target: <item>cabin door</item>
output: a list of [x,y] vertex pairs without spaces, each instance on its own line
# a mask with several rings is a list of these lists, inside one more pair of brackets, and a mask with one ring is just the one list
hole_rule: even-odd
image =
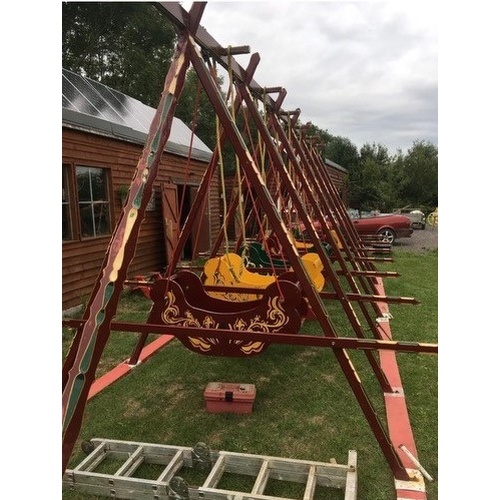
[[162,210],[164,230],[164,234],[166,258],[167,265],[169,264],[172,258],[173,251],[178,240],[180,231],[178,199],[177,194],[177,186],[172,183],[167,183],[162,185]]
[[[193,228],[189,239],[188,239],[185,257],[188,258],[193,258],[197,256],[201,253],[205,253],[210,251],[210,221],[207,209],[197,211],[193,223]],[[196,188],[192,185],[188,191],[183,209],[182,222],[184,223],[191,206],[191,200],[194,199],[196,192]],[[188,206],[185,205],[187,200]]]

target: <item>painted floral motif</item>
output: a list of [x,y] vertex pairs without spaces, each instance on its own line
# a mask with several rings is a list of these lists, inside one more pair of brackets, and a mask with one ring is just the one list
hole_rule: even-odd
[[[266,316],[262,317],[258,314],[248,320],[241,317],[235,317],[233,322],[223,325],[211,315],[206,315],[202,317],[195,317],[192,311],[187,308],[182,314],[180,309],[176,304],[176,296],[170,290],[165,297],[165,307],[161,314],[162,321],[168,325],[213,329],[222,328],[241,331],[271,332],[283,327],[288,323],[289,319],[284,310],[279,296],[269,298],[267,303]],[[202,353],[209,353],[213,349],[222,348],[224,344],[240,351],[246,355],[255,354],[263,350],[266,344],[260,341],[250,341],[212,338],[208,337],[189,337],[189,342],[194,349]]]

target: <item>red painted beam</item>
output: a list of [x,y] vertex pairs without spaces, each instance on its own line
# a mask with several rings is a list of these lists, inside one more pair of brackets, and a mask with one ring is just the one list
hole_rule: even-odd
[[[91,386],[87,400],[89,400],[94,396],[115,382],[121,379],[130,373],[137,365],[132,365],[128,364],[129,359],[127,359],[99,378],[95,380]],[[139,357],[139,363],[144,363],[156,353],[160,349],[174,338],[173,336],[163,335],[143,348]]]

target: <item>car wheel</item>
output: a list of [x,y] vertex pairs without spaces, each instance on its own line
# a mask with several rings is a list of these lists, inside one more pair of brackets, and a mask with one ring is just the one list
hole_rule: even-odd
[[389,228],[386,228],[379,230],[377,234],[380,238],[382,243],[387,243],[391,244],[394,242],[395,238],[395,234],[393,230]]

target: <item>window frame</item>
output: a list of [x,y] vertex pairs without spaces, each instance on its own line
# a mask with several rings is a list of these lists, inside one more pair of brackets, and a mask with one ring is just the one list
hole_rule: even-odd
[[[63,175],[66,170],[66,175],[68,192],[66,204],[69,208],[70,239],[63,239],[61,243],[78,242],[108,238],[113,232],[114,216],[112,174],[112,170],[110,167],[96,164],[87,164],[84,162],[66,162],[62,161]],[[105,185],[106,201],[104,202],[95,200],[79,201],[78,190],[77,171],[78,167],[83,168],[103,170],[105,178]],[[95,234],[95,227],[93,230],[93,235],[83,235],[82,221],[80,208],[83,203],[98,205],[103,205],[107,204],[109,221],[107,234]]]
[[[62,187],[63,191],[62,196],[62,215],[64,221],[64,212],[66,206],[66,217],[69,228],[68,232],[70,237],[64,239],[64,233],[62,241],[64,244],[76,240],[78,230],[75,224],[75,219],[74,215],[75,211],[74,201],[75,197],[74,196],[75,190],[73,185],[72,172],[72,165],[67,162],[63,162],[62,165]],[[64,225],[62,222],[62,232],[64,232]]]

